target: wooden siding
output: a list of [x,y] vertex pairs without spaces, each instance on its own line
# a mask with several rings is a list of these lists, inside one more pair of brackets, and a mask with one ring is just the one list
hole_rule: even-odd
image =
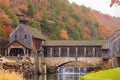
[[36,53],[38,49],[40,49],[42,46],[42,40],[36,38],[32,38],[33,45],[32,46],[32,53]]
[[11,43],[15,41],[20,41],[29,46],[32,46],[32,35],[30,33],[24,26],[20,25],[10,34],[10,41],[9,39],[10,43]]
[[116,52],[120,51],[120,30],[118,30],[108,39],[109,43],[109,56],[112,57],[110,58],[115,57],[116,53]]
[[[35,56],[35,52],[36,53],[38,52],[36,51],[42,47],[42,43],[43,39],[41,37],[40,39],[41,34],[40,37],[38,33],[40,31],[36,31],[36,29],[34,29],[22,24],[21,24],[18,26],[17,27],[10,35],[10,38],[9,43],[7,47],[5,48],[8,48],[10,44],[11,45],[12,44],[13,46],[12,42],[13,43],[17,41],[23,44],[24,44],[25,47],[29,49],[31,49],[31,53],[33,53],[30,55]],[[33,31],[33,32],[30,31],[34,30]],[[37,37],[39,36],[39,38]]]

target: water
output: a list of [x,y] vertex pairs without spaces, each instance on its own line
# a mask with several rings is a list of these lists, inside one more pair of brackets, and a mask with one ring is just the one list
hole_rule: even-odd
[[49,74],[47,75],[41,75],[36,79],[31,79],[34,80],[80,80],[80,76],[82,75],[76,74]]
[[83,67],[84,68],[74,67],[59,67],[57,71],[58,74],[78,74],[83,75],[87,73],[89,71],[87,69],[89,68]]
[[91,71],[90,70],[89,68],[82,67],[84,68],[75,67],[77,68],[73,67],[59,67],[56,74],[51,74],[36,76],[36,79],[32,79],[34,80],[80,80],[80,77],[85,74]]

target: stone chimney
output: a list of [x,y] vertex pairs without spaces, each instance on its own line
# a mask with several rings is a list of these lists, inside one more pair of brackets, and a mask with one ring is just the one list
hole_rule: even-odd
[[17,14],[15,15],[19,17],[19,23],[26,24],[30,23],[29,22],[29,21],[25,16],[24,14]]

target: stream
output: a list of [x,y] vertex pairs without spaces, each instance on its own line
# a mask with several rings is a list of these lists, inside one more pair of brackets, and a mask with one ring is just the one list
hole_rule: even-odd
[[86,67],[81,68],[77,67],[60,67],[56,70],[58,71],[54,74],[40,75],[36,76],[33,80],[80,80],[80,78],[81,76],[86,74],[90,72],[91,71],[90,68]]

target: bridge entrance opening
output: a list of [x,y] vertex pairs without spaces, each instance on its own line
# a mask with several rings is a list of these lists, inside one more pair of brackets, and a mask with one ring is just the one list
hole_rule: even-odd
[[95,66],[91,64],[86,62],[78,61],[68,61],[70,62],[66,62],[59,65],[58,67],[88,67],[89,66],[90,67]]
[[120,68],[120,57],[117,57],[118,68],[119,66]]
[[11,48],[10,53],[9,52],[10,56],[17,56],[18,54],[22,56],[24,55],[24,52],[22,48]]

